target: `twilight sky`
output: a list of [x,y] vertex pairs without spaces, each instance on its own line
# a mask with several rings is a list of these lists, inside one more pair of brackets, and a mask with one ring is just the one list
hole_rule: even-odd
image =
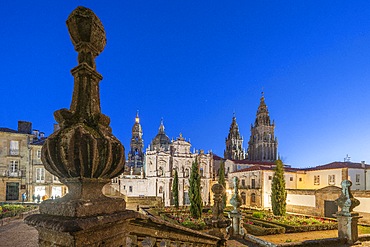
[[250,135],[250,126],[254,121],[261,94],[263,88],[271,119],[275,120],[276,132],[279,142],[278,150],[284,161],[294,167],[306,167],[320,165],[335,161],[342,161],[348,153],[355,162],[364,160],[370,163],[370,1],[261,1],[238,0],[232,1],[211,0],[207,1],[145,1],[141,0],[111,1],[0,1],[0,41],[1,67],[0,126],[16,129],[18,120],[32,121],[34,128],[51,135],[54,121],[53,111],[70,107],[74,80],[69,71],[77,65],[77,55],[71,43],[65,21],[74,8],[81,5],[92,9],[102,21],[107,34],[107,46],[97,59],[97,69],[104,77],[100,85],[102,112],[110,117],[112,130],[128,150],[135,113],[139,110],[146,148],[157,132],[162,116],[169,138],[176,138],[180,132],[198,149],[210,150],[223,157],[225,142],[234,111],[244,140],[245,149]]

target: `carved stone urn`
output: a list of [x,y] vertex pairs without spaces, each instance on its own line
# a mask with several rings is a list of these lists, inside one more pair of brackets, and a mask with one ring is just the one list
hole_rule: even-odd
[[70,15],[67,20],[67,24],[71,39],[75,49],[78,53],[78,64],[71,72],[74,78],[74,89],[70,109],[61,109],[54,113],[55,118],[61,128],[52,134],[46,141],[42,149],[42,161],[48,171],[59,178],[61,182],[67,185],[69,193],[62,198],[55,200],[47,200],[40,205],[40,213],[77,217],[110,213],[125,209],[125,201],[121,199],[112,199],[103,195],[102,188],[112,178],[117,176],[123,172],[125,159],[123,146],[113,134],[109,126],[110,118],[101,113],[99,90],[99,83],[102,77],[95,69],[95,59],[103,50],[106,43],[106,37],[103,25],[96,15],[90,9],[83,7],[77,7]]

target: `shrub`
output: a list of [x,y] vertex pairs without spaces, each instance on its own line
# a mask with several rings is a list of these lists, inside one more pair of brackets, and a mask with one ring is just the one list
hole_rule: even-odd
[[265,217],[265,213],[263,212],[255,211],[257,212],[253,212],[252,217],[260,219],[263,219]]

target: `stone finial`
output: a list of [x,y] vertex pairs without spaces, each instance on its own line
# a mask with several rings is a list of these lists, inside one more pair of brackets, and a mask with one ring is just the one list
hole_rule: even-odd
[[238,189],[239,179],[236,177],[233,178],[234,189],[234,193],[231,199],[230,198],[230,203],[234,208],[232,212],[235,213],[236,213],[240,210],[238,209],[242,204],[242,200],[239,194]]
[[[109,117],[101,113],[100,102],[99,83],[102,77],[96,70],[94,59],[103,50],[106,43],[106,38],[104,28],[98,17],[89,9],[82,7],[78,7],[68,16],[67,24],[75,50],[79,53],[78,64],[71,72],[74,78],[74,89],[70,109],[61,109],[54,113],[55,118],[61,128],[52,134],[46,141],[42,149],[42,161],[48,171],[59,178],[61,182],[66,184],[70,191],[61,201],[71,202],[62,209],[57,209],[61,204],[51,207],[47,210],[40,207],[41,212],[74,216],[78,210],[76,208],[82,209],[87,201],[102,201],[107,200],[102,193],[102,188],[111,178],[116,177],[123,172],[125,163],[124,148],[120,142],[113,134],[109,125],[110,121]],[[85,213],[96,213],[93,209]],[[85,216],[84,212],[76,215]],[[97,205],[91,203],[87,205]]]
[[341,184],[342,188],[341,194],[339,198],[335,200],[336,204],[342,209],[336,214],[340,215],[351,216],[354,207],[358,206],[360,203],[358,199],[354,198],[351,192],[350,187],[352,186],[352,182],[348,180],[343,180]]
[[93,11],[87,8],[79,6],[70,14],[66,22],[67,24],[71,39],[76,51],[78,52],[78,63],[86,63],[91,67],[95,68],[95,63],[94,59],[102,52],[106,44],[106,36],[104,28],[101,22],[97,16],[93,12]]

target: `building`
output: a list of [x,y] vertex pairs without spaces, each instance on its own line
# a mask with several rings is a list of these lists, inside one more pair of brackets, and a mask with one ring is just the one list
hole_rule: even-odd
[[22,195],[24,192],[27,196],[27,201],[32,201],[37,195],[44,196],[62,196],[67,192],[67,188],[59,182],[58,178],[46,171],[41,160],[41,151],[42,145],[46,138],[43,132],[32,129],[32,123],[25,121],[18,121],[18,129],[0,128],[0,201],[22,201]]
[[239,130],[238,123],[237,125],[235,114],[234,115],[230,127],[228,136],[225,141],[226,145],[226,148],[224,152],[224,157],[225,159],[236,160],[241,160],[245,159],[245,153],[243,147],[243,137],[240,135]]
[[271,124],[269,113],[265,101],[264,94],[262,93],[259,106],[257,111],[256,118],[254,125],[251,125],[251,133],[250,138],[248,144],[248,160],[253,161],[275,161],[277,158],[277,151],[278,143],[277,139],[274,134],[275,125],[273,120]]
[[30,195],[30,200],[36,197],[40,196],[40,198],[56,198],[64,196],[67,192],[67,187],[59,181],[59,178],[46,170],[41,160],[41,149],[46,139],[43,135],[39,137],[41,138],[34,141],[29,145],[30,159],[30,166],[29,173],[26,177],[28,178],[28,195]]
[[172,185],[174,176],[176,170],[178,174],[179,183],[179,205],[190,205],[188,190],[189,192],[189,180],[193,161],[197,161],[199,165],[199,172],[201,176],[201,192],[204,205],[210,203],[210,190],[213,173],[213,160],[211,152],[207,154],[202,151],[191,152],[191,143],[184,138],[181,133],[175,140],[171,141],[169,137],[166,135],[163,120],[161,120],[158,133],[153,139],[146,151],[145,156],[144,164],[139,174],[132,173],[128,174],[124,174],[119,178],[113,182],[113,186],[115,186],[116,190],[125,195],[129,204],[134,198],[143,197],[160,198],[165,206],[173,205]]
[[[334,162],[327,164],[310,168],[301,169],[288,167],[284,167],[284,175],[286,184],[287,196],[287,211],[291,212],[330,217],[339,210],[335,202],[341,192],[341,183],[344,179],[352,181],[352,191],[355,197],[360,200],[361,205],[354,210],[361,213],[364,222],[370,222],[370,210],[367,206],[370,202],[370,195],[368,192],[370,189],[370,178],[368,174],[370,166],[363,162],[359,163],[345,162]],[[243,201],[244,206],[261,208],[266,209],[271,209],[271,190],[272,178],[274,174],[274,166],[267,164],[254,165],[244,169],[238,170],[229,174],[227,187],[230,194],[232,186],[232,177],[239,177],[239,189]]]
[[18,121],[18,130],[15,130],[7,128],[0,128],[0,177],[1,175],[0,184],[0,201],[19,201],[22,199],[21,194],[28,192],[27,184],[29,177],[27,177],[30,168],[29,161],[29,144],[33,141],[34,137],[31,131],[33,126],[30,122],[22,121]]

